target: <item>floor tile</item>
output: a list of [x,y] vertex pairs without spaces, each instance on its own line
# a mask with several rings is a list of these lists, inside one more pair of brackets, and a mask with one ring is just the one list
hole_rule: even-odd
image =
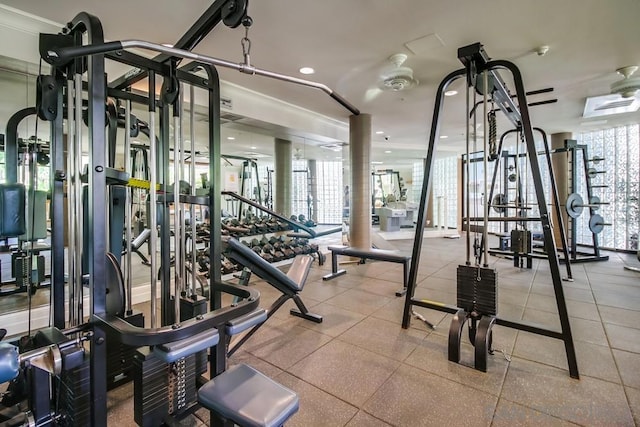
[[298,326],[316,331],[332,337],[336,337],[355,325],[366,317],[365,315],[351,311],[332,305],[326,303],[322,303],[313,307],[313,312],[323,317],[322,323],[317,323],[298,318],[291,319],[291,323]]
[[327,300],[348,290],[349,288],[339,286],[334,283],[330,281],[325,281],[319,280],[307,284],[301,293],[302,298],[304,299],[308,297],[317,301],[322,302]]
[[287,421],[286,426],[291,427],[299,426],[303,427],[314,426],[344,426],[358,412],[357,408],[285,372],[277,377],[276,381],[297,393],[301,402],[304,402],[297,413]]
[[[551,365],[567,371],[568,365],[564,342],[560,340],[524,332],[519,332],[513,355],[527,360]],[[574,341],[577,362],[580,375],[586,375],[617,383],[621,382],[611,351],[608,346],[603,346],[580,341]]]
[[331,337],[308,329],[296,326],[292,326],[285,323],[275,327],[264,327],[255,334],[243,347],[244,350],[282,369],[286,369],[324,345],[331,340]]
[[501,398],[498,403],[491,425],[493,427],[533,426],[565,427],[576,426],[576,424],[566,421],[516,403]]
[[605,323],[606,332],[612,347],[613,348],[624,350],[637,353],[640,353],[640,329],[635,329],[617,325]]
[[[402,298],[398,298],[374,312],[371,316],[377,318],[389,321],[401,326],[403,315],[405,298],[403,296]],[[412,310],[418,313],[433,325],[437,325],[445,316],[446,314],[442,312],[414,306]],[[428,331],[430,332],[431,328],[426,326],[426,325],[414,316],[411,316],[411,328]]]
[[356,414],[356,415],[350,422],[346,424],[346,427],[386,427],[390,426],[390,425],[372,416],[361,410]]
[[559,418],[584,425],[632,425],[633,421],[624,393],[622,386],[616,384],[585,376],[578,380],[570,378],[567,371],[541,364],[527,361],[514,357],[507,372],[502,392],[502,396],[508,397],[510,401],[518,403]]
[[369,315],[381,307],[392,301],[392,297],[386,297],[374,294],[357,289],[351,289],[324,302],[326,303],[340,307],[347,310],[352,311],[366,315]]
[[632,412],[636,426],[640,426],[640,390],[635,389],[627,387],[625,390],[628,398],[630,408]]
[[368,277],[369,278],[364,279],[362,284],[354,288],[386,297],[395,297],[395,292],[403,288],[403,281],[395,282],[386,280],[382,280]]
[[507,362],[500,354],[488,355],[487,362],[487,372],[482,372],[474,369],[473,347],[464,343],[461,349],[461,364],[448,361],[448,338],[433,333],[425,339],[411,354],[405,361],[406,364],[422,370],[483,391],[497,396],[499,395],[507,368]]
[[409,355],[424,338],[429,333],[425,330],[420,330],[411,328],[407,329],[403,329],[396,324],[380,319],[369,317],[351,328],[337,338],[343,341],[361,347],[378,354],[400,361],[405,360]]
[[288,369],[290,373],[319,388],[351,404],[359,407],[374,394],[377,389],[381,386],[398,367],[399,362],[338,340],[334,340]]
[[639,329],[640,327],[640,311],[636,310],[629,310],[601,305],[598,308],[603,322]]
[[455,426],[468,426],[489,425],[497,401],[496,397],[470,389],[460,384],[409,366],[402,365],[363,407],[367,412],[391,424],[401,426],[438,426],[451,425],[454,419]]
[[624,385],[640,389],[640,354],[613,349],[612,352],[616,362]]
[[271,378],[274,378],[280,374],[283,370],[276,366],[266,361],[255,356],[248,352],[241,349],[228,359],[228,366],[232,366],[238,364],[243,363],[251,366],[265,375]]

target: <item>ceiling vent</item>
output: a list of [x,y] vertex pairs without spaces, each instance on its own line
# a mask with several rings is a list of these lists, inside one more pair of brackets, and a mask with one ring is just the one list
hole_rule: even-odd
[[638,111],[640,107],[640,100],[637,94],[629,98],[624,98],[617,94],[613,94],[586,98],[583,118],[599,117],[627,113]]

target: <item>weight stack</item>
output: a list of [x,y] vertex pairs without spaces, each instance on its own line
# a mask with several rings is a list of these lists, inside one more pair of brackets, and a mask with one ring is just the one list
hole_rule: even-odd
[[168,385],[168,365],[154,355],[149,347],[143,347],[136,351],[133,358],[133,367],[132,371],[134,383],[134,420],[139,426],[148,427],[156,427],[163,424],[164,417],[168,414],[169,403],[167,391]]
[[[189,319],[194,318],[199,315],[203,315],[207,313],[208,306],[208,302],[206,298],[195,294],[194,298],[184,297],[180,298],[180,311],[181,321],[185,321]],[[203,374],[207,371],[208,353],[206,350],[198,352],[195,356],[195,374],[199,375]]]
[[531,253],[533,248],[532,243],[532,236],[531,231],[527,230],[511,230],[511,249],[513,253],[525,255]]
[[179,414],[196,402],[196,355],[190,355],[175,362],[170,365],[169,374],[169,383],[168,387],[169,403],[169,414]]
[[19,287],[27,286],[30,280],[34,284],[38,284],[44,281],[45,277],[44,268],[45,263],[44,256],[37,256],[36,269],[32,269],[31,261],[30,257],[16,254],[12,254],[12,276],[16,278],[16,285]]
[[[113,388],[131,380],[132,376],[131,372],[132,368],[133,360],[136,348],[120,343],[117,334],[110,328],[106,328],[107,362],[107,384],[108,390],[112,390]],[[132,325],[138,327],[144,327],[144,317],[142,313],[138,311],[134,311],[131,315],[124,316],[123,319]]]
[[463,265],[459,265],[457,271],[457,305],[469,313],[475,312],[482,315],[496,315],[498,298],[497,291],[497,271],[493,269]]
[[58,411],[61,416],[60,425],[72,427],[79,426],[87,426],[91,424],[90,368],[89,356],[85,358],[81,365],[74,369],[62,372],[59,379]]

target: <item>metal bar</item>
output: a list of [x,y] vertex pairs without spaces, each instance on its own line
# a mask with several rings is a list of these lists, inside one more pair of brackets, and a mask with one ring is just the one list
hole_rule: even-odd
[[77,303],[76,289],[75,284],[79,268],[81,271],[81,266],[76,265],[76,259],[75,255],[76,251],[76,222],[74,214],[76,201],[75,183],[76,175],[75,168],[76,148],[76,143],[75,139],[76,127],[74,109],[74,79],[70,77],[67,83],[67,164],[66,170],[67,180],[67,209],[68,213],[67,218],[68,248],[68,267],[69,275],[68,279],[69,305],[69,326],[75,326],[78,324],[76,307]]
[[[164,197],[160,196],[157,201],[160,247],[160,265],[158,274],[160,275],[161,313],[161,324],[164,326],[180,320],[174,318],[174,311],[173,302],[171,296],[171,261],[171,226],[170,209],[169,205],[171,201],[165,194]],[[169,185],[171,127],[171,116],[170,105],[165,103],[160,103],[160,127],[159,148],[155,166],[158,176],[159,184]]]
[[[194,154],[195,152],[195,114],[194,110],[195,106],[195,85],[189,85],[190,91],[189,106],[190,114],[189,118],[190,134],[190,150],[191,154],[190,163],[191,196],[196,196],[196,174],[195,167],[196,163]],[[191,289],[187,291],[187,295],[190,296],[196,295],[196,276],[197,254],[196,240],[197,234],[197,229],[195,215],[195,206],[192,202],[190,206],[191,234],[192,251],[191,268]]]
[[[488,170],[488,132],[483,132],[483,139],[483,193],[485,197],[483,208],[484,226],[483,230],[484,262],[484,267],[488,267],[489,263],[488,242],[488,227],[489,205],[492,201],[487,198]],[[488,86],[488,76],[487,72],[483,72],[484,87],[484,99],[483,122],[484,129],[488,129],[487,122],[487,116],[488,94],[486,89]]]
[[[465,112],[466,118],[465,122],[466,126],[465,134],[466,146],[466,178],[463,185],[463,190],[466,213],[466,218],[470,218],[470,196],[469,192],[470,172],[470,148],[469,115],[468,117],[470,102],[469,88],[467,85],[466,90],[466,108]],[[471,240],[470,225],[468,221],[465,222],[466,228],[466,265],[471,265]]]
[[188,59],[215,66],[220,66],[237,70],[243,73],[251,75],[258,75],[317,89],[324,92],[354,115],[359,115],[360,111],[345,99],[330,88],[324,84],[287,75],[267,70],[260,69],[248,64],[234,62],[188,51],[141,40],[123,40],[85,47],[79,47],[63,48],[47,52],[48,58],[54,61],[77,56],[91,55],[101,53],[106,53],[123,49],[141,48],[164,53],[173,57]]
[[553,169],[553,163],[552,161],[546,132],[539,128],[534,127],[533,130],[539,132],[542,137],[545,155],[549,172],[552,196],[555,207],[556,220],[558,224],[560,236],[562,243],[562,249],[564,257],[567,274],[567,279],[572,281],[573,277],[571,267],[569,251],[564,221],[563,221],[555,176]]
[[[591,216],[595,214],[594,206],[591,202],[593,194],[591,186],[591,179],[589,176],[589,164],[588,160],[587,147],[585,146],[581,148],[582,150],[583,158],[583,162],[585,173],[587,194],[587,198],[588,204],[584,205],[589,208]],[[592,231],[593,253],[594,257],[600,257],[600,251],[598,239],[598,235]],[[606,171],[601,171],[598,173],[606,173]]]
[[155,328],[158,326],[157,317],[157,242],[158,238],[157,215],[157,189],[157,168],[156,164],[157,152],[155,115],[156,117],[155,88],[155,72],[149,72],[148,81],[149,96],[148,100],[149,104],[149,134],[150,144],[149,163],[152,169],[150,175],[149,206],[149,215],[148,222],[151,233],[149,241],[150,251],[150,264],[151,318],[151,328]]
[[[132,188],[128,186],[125,189],[125,247],[126,251],[125,258],[126,297],[126,309],[128,314],[132,314],[132,270],[131,261],[132,257],[131,250],[131,242],[132,236],[131,229],[133,220],[132,215]],[[125,126],[124,137],[125,141],[124,154],[124,163],[125,171],[129,173],[129,176],[133,176],[133,171],[131,167],[131,138],[130,134],[131,128],[131,101],[125,100]]]
[[7,122],[6,130],[5,151],[5,159],[6,181],[8,183],[17,183],[18,181],[17,171],[19,162],[18,159],[18,134],[17,129],[20,122],[25,118],[31,115],[36,115],[36,107],[27,107],[13,114]]
[[[513,221],[524,222],[530,222],[541,221],[541,217],[528,217],[515,216],[511,217],[488,217],[488,222],[501,222],[505,221],[509,222]],[[479,222],[484,221],[484,217],[472,217],[468,218],[469,222]]]
[[[522,121],[522,129],[525,135],[527,149],[530,154],[529,159],[538,202],[544,237],[545,251],[550,255],[556,252],[554,234],[551,229],[550,220],[546,204],[539,162],[536,154],[536,148],[521,74],[516,65],[508,61],[497,60],[486,63],[487,68],[506,68],[511,71],[516,89],[518,102],[521,107],[520,113]],[[557,306],[560,319],[562,333],[561,337],[564,341],[570,376],[574,378],[579,378],[577,362],[570,324],[560,276],[558,257],[553,255],[548,257],[552,277]]]
[[426,220],[426,211],[428,196],[431,189],[433,166],[435,155],[435,144],[438,139],[440,126],[439,118],[442,113],[444,94],[447,87],[454,81],[464,76],[466,71],[465,69],[459,69],[446,76],[440,84],[436,93],[436,97],[429,140],[425,162],[425,171],[423,179],[420,202],[416,223],[416,230],[412,254],[412,259],[407,286],[407,290],[403,313],[403,319],[402,326],[405,330],[409,327],[410,321],[412,299],[414,294],[417,281],[417,275]]
[[[81,177],[82,165],[82,125],[83,121],[82,116],[82,75],[78,73],[74,78],[75,96],[74,105],[75,119],[74,117],[75,128],[74,139],[71,143],[75,145],[75,155],[71,160],[74,164],[73,169],[74,173],[73,180],[73,185],[68,189],[74,192],[74,211],[70,212],[73,217],[75,232],[75,249],[72,255],[75,259],[76,273],[73,284],[76,306],[70,309],[78,310],[75,316],[76,322],[81,323],[84,317],[83,298],[83,276],[85,273],[83,263],[83,246],[84,232],[83,185]],[[89,228],[89,235],[92,236],[92,230]],[[106,232],[105,234],[105,248],[106,246]],[[102,157],[105,154],[103,148]],[[76,327],[77,323],[72,325]],[[104,148],[108,144],[104,144]]]
[[[57,106],[58,115],[55,120],[51,122],[51,143],[50,147],[51,159],[50,167],[51,187],[51,225],[53,230],[64,230],[64,183],[62,179],[58,179],[58,174],[65,170],[63,124],[64,120],[63,113],[64,100],[63,96],[64,78],[55,70],[51,70],[58,83]],[[52,317],[54,328],[65,329],[65,297],[64,264],[65,257],[64,250],[64,233],[58,232],[51,235],[51,283]]]

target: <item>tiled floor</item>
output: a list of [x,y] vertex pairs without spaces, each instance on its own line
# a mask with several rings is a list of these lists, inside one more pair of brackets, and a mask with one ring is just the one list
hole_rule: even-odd
[[[324,315],[324,323],[316,324],[288,315],[289,302],[229,361],[248,363],[298,393],[300,397],[300,410],[286,426],[420,426],[467,425],[472,426],[557,425],[626,426],[640,425],[640,274],[624,270],[624,262],[638,266],[635,256],[612,253],[608,262],[573,265],[575,282],[563,282],[581,376],[580,381],[569,378],[563,342],[498,326],[493,331],[495,355],[489,357],[487,374],[471,369],[473,353],[471,345],[463,344],[461,365],[447,362],[447,335],[451,316],[423,309],[416,310],[438,326],[435,330],[427,329],[423,323],[414,319],[408,331],[401,328],[403,299],[393,295],[401,285],[402,267],[390,263],[344,264],[348,274],[330,281],[321,280],[331,266],[314,266],[302,296],[311,311]],[[499,312],[502,317],[518,320],[523,319],[557,329],[559,324],[547,261],[536,261],[532,270],[515,269],[511,261],[492,258],[499,273]],[[455,303],[455,268],[464,261],[464,240],[426,239],[418,273],[419,281],[416,295],[448,303]],[[125,398],[133,389],[129,386],[110,393],[111,410],[110,425],[133,425],[131,400]],[[266,283],[256,281],[255,285],[262,291],[261,304],[267,307],[278,295]],[[207,424],[207,412],[201,410],[187,425]],[[393,241],[394,245],[408,254],[411,241]]]

